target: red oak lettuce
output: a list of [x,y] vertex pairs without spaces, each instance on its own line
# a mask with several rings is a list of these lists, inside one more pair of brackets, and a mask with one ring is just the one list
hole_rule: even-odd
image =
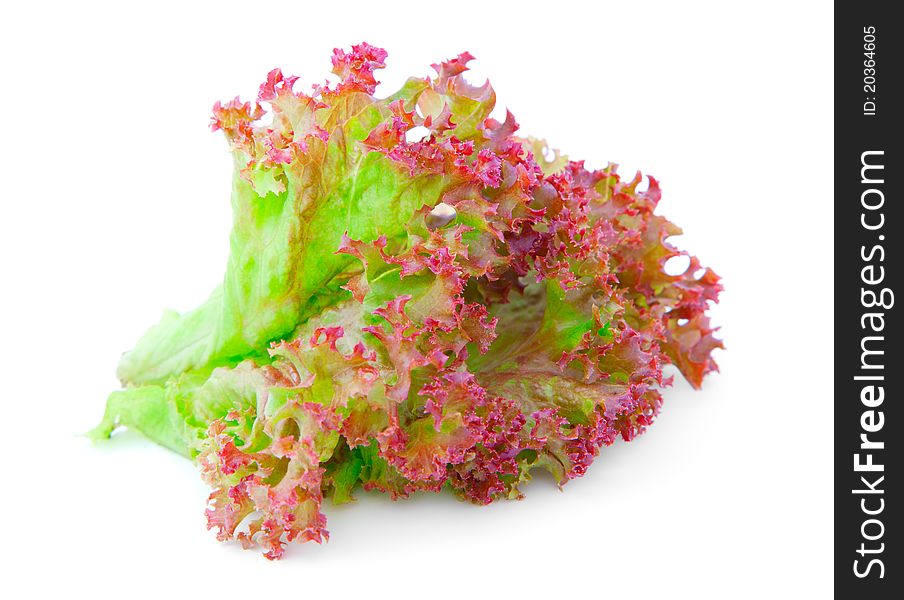
[[[462,76],[472,57],[466,53],[436,66],[434,79],[413,78],[387,99],[372,97],[387,53],[364,43],[332,55],[339,84],[315,86],[310,95],[292,89],[297,79],[272,70],[254,102],[216,103],[211,127],[226,134],[235,159],[231,253],[224,282],[203,306],[182,316],[171,312],[125,355],[118,370],[125,389],[111,394],[103,423],[91,434],[104,439],[118,426],[134,427],[155,441],[195,459],[213,490],[206,516],[220,538],[262,548],[268,558],[280,558],[287,542],[327,539],[324,496],[339,504],[351,500],[356,489],[384,491],[394,498],[445,488],[477,504],[519,497],[532,468],[545,468],[562,484],[584,473],[602,446],[636,437],[661,409],[664,365],[673,364],[695,388],[715,366],[710,351],[721,346],[705,313],[721,289],[718,276],[692,258],[684,274],[667,275],[664,262],[683,253],[668,243],[681,230],[654,212],[661,194],[654,178],[622,180],[613,164],[597,172],[548,150],[542,141],[516,136],[518,126],[510,112],[502,123],[490,117],[496,97],[489,83],[474,88]],[[269,104],[273,122],[265,125],[263,104]]]

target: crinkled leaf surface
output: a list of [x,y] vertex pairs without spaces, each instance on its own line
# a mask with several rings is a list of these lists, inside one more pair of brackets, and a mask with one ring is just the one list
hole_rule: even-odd
[[[597,172],[548,149],[543,141],[515,137],[518,126],[510,112],[502,123],[489,117],[496,99],[491,85],[472,86],[463,78],[470,54],[435,65],[435,79],[410,79],[400,91],[383,100],[374,98],[374,70],[383,66],[385,51],[362,43],[349,52],[334,50],[333,70],[342,80],[333,87],[316,86],[311,95],[293,91],[295,79],[272,70],[255,103],[232,102],[214,107],[214,129],[225,131],[235,158],[231,252],[224,283],[202,307],[183,315],[168,314],[125,356],[118,370],[126,389],[111,394],[104,420],[91,436],[104,439],[118,426],[133,427],[162,445],[194,458],[213,489],[207,511],[208,525],[223,540],[233,539],[279,559],[288,542],[328,540],[322,501],[351,502],[357,488],[383,491],[395,498],[446,488],[477,504],[520,496],[533,468],[547,469],[561,485],[583,474],[604,445],[632,439],[650,425],[662,406],[663,366],[673,363],[695,388],[716,366],[710,352],[721,346],[705,313],[721,289],[718,276],[691,257],[686,273],[667,275],[664,262],[682,253],[668,241],[681,230],[654,212],[661,194],[654,178],[622,180],[613,164]],[[261,103],[269,103],[274,122],[263,125]],[[428,131],[421,139],[408,139],[415,126]]]

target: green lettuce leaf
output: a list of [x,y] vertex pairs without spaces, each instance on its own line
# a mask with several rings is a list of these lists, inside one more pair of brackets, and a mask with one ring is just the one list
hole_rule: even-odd
[[[369,95],[373,88],[341,84],[337,90],[322,93],[318,100],[291,90],[295,78],[286,78],[276,69],[261,88],[259,99],[271,101],[275,119],[271,126],[254,124],[263,114],[261,106],[235,101],[216,107],[213,128],[223,130],[231,142],[235,165],[232,193],[233,230],[230,237],[230,252],[224,281],[200,307],[181,315],[169,312],[139,340],[134,349],[124,355],[117,372],[125,384],[158,383],[186,371],[235,364],[247,356],[263,356],[261,349],[290,333],[297,324],[347,296],[340,286],[346,282],[338,277],[351,262],[350,257],[335,254],[338,239],[345,233],[368,242],[380,236],[398,237],[417,208],[435,204],[444,184],[439,176],[411,177],[397,168],[390,159],[359,144],[389,115],[391,101],[409,101],[418,87],[411,82],[391,99],[378,100]],[[379,52],[355,76],[383,65]]]

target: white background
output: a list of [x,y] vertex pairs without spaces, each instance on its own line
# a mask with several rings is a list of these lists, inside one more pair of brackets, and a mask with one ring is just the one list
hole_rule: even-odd
[[[2,212],[0,216],[2,427],[3,596],[24,599],[51,593],[93,598],[274,597],[570,597],[823,598],[831,594],[833,389],[832,5],[810,2],[703,3],[521,2],[275,2],[164,4],[9,3],[0,17]],[[446,495],[422,496],[400,504],[366,493],[352,506],[326,508],[333,540],[324,546],[293,545],[281,563],[215,541],[202,516],[207,492],[191,463],[128,433],[99,448],[76,436],[99,421],[107,393],[118,385],[113,373],[119,356],[169,307],[184,311],[201,302],[221,278],[228,250],[230,161],[224,138],[207,130],[211,104],[217,99],[252,98],[271,67],[301,75],[301,87],[328,76],[330,50],[363,40],[390,51],[378,94],[389,94],[411,75],[430,75],[429,64],[468,50],[477,57],[471,81],[492,80],[501,110],[511,107],[526,134],[538,135],[594,167],[617,161],[626,175],[639,168],[661,180],[665,195],[660,210],[687,232],[675,241],[724,275],[724,301],[712,312],[729,349],[717,355],[722,370],[695,393],[682,383],[670,389],[659,421],[637,441],[605,449],[586,477],[560,491],[544,476],[526,487],[526,500],[476,508]]]

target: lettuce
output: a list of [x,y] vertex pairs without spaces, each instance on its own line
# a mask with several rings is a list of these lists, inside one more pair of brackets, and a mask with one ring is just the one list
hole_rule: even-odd
[[[614,164],[596,172],[549,150],[542,141],[515,136],[518,126],[510,112],[502,122],[489,117],[496,99],[491,85],[471,86],[462,75],[472,57],[466,53],[436,66],[433,79],[413,78],[389,98],[375,99],[375,71],[384,66],[386,51],[363,43],[332,55],[339,84],[315,86],[311,95],[293,90],[296,79],[272,70],[254,102],[216,103],[211,128],[225,133],[234,156],[231,251],[223,282],[201,307],[182,315],[169,313],[124,356],[117,371],[124,387],[110,396],[103,422],[89,435],[101,440],[123,425],[196,461],[213,490],[207,510],[208,525],[222,539],[262,548],[269,559],[280,558],[287,542],[328,539],[322,501],[352,501],[356,489],[379,490],[397,498],[445,488],[477,504],[519,497],[532,469],[546,468],[561,485],[584,473],[602,446],[633,438],[652,423],[662,404],[661,389],[671,384],[662,367],[672,363],[695,388],[716,365],[710,352],[721,345],[705,312],[721,291],[718,276],[691,257],[685,273],[668,275],[663,264],[681,253],[667,241],[681,230],[654,212],[661,195],[655,178],[622,180]],[[264,125],[262,103],[269,104],[273,122]]]

